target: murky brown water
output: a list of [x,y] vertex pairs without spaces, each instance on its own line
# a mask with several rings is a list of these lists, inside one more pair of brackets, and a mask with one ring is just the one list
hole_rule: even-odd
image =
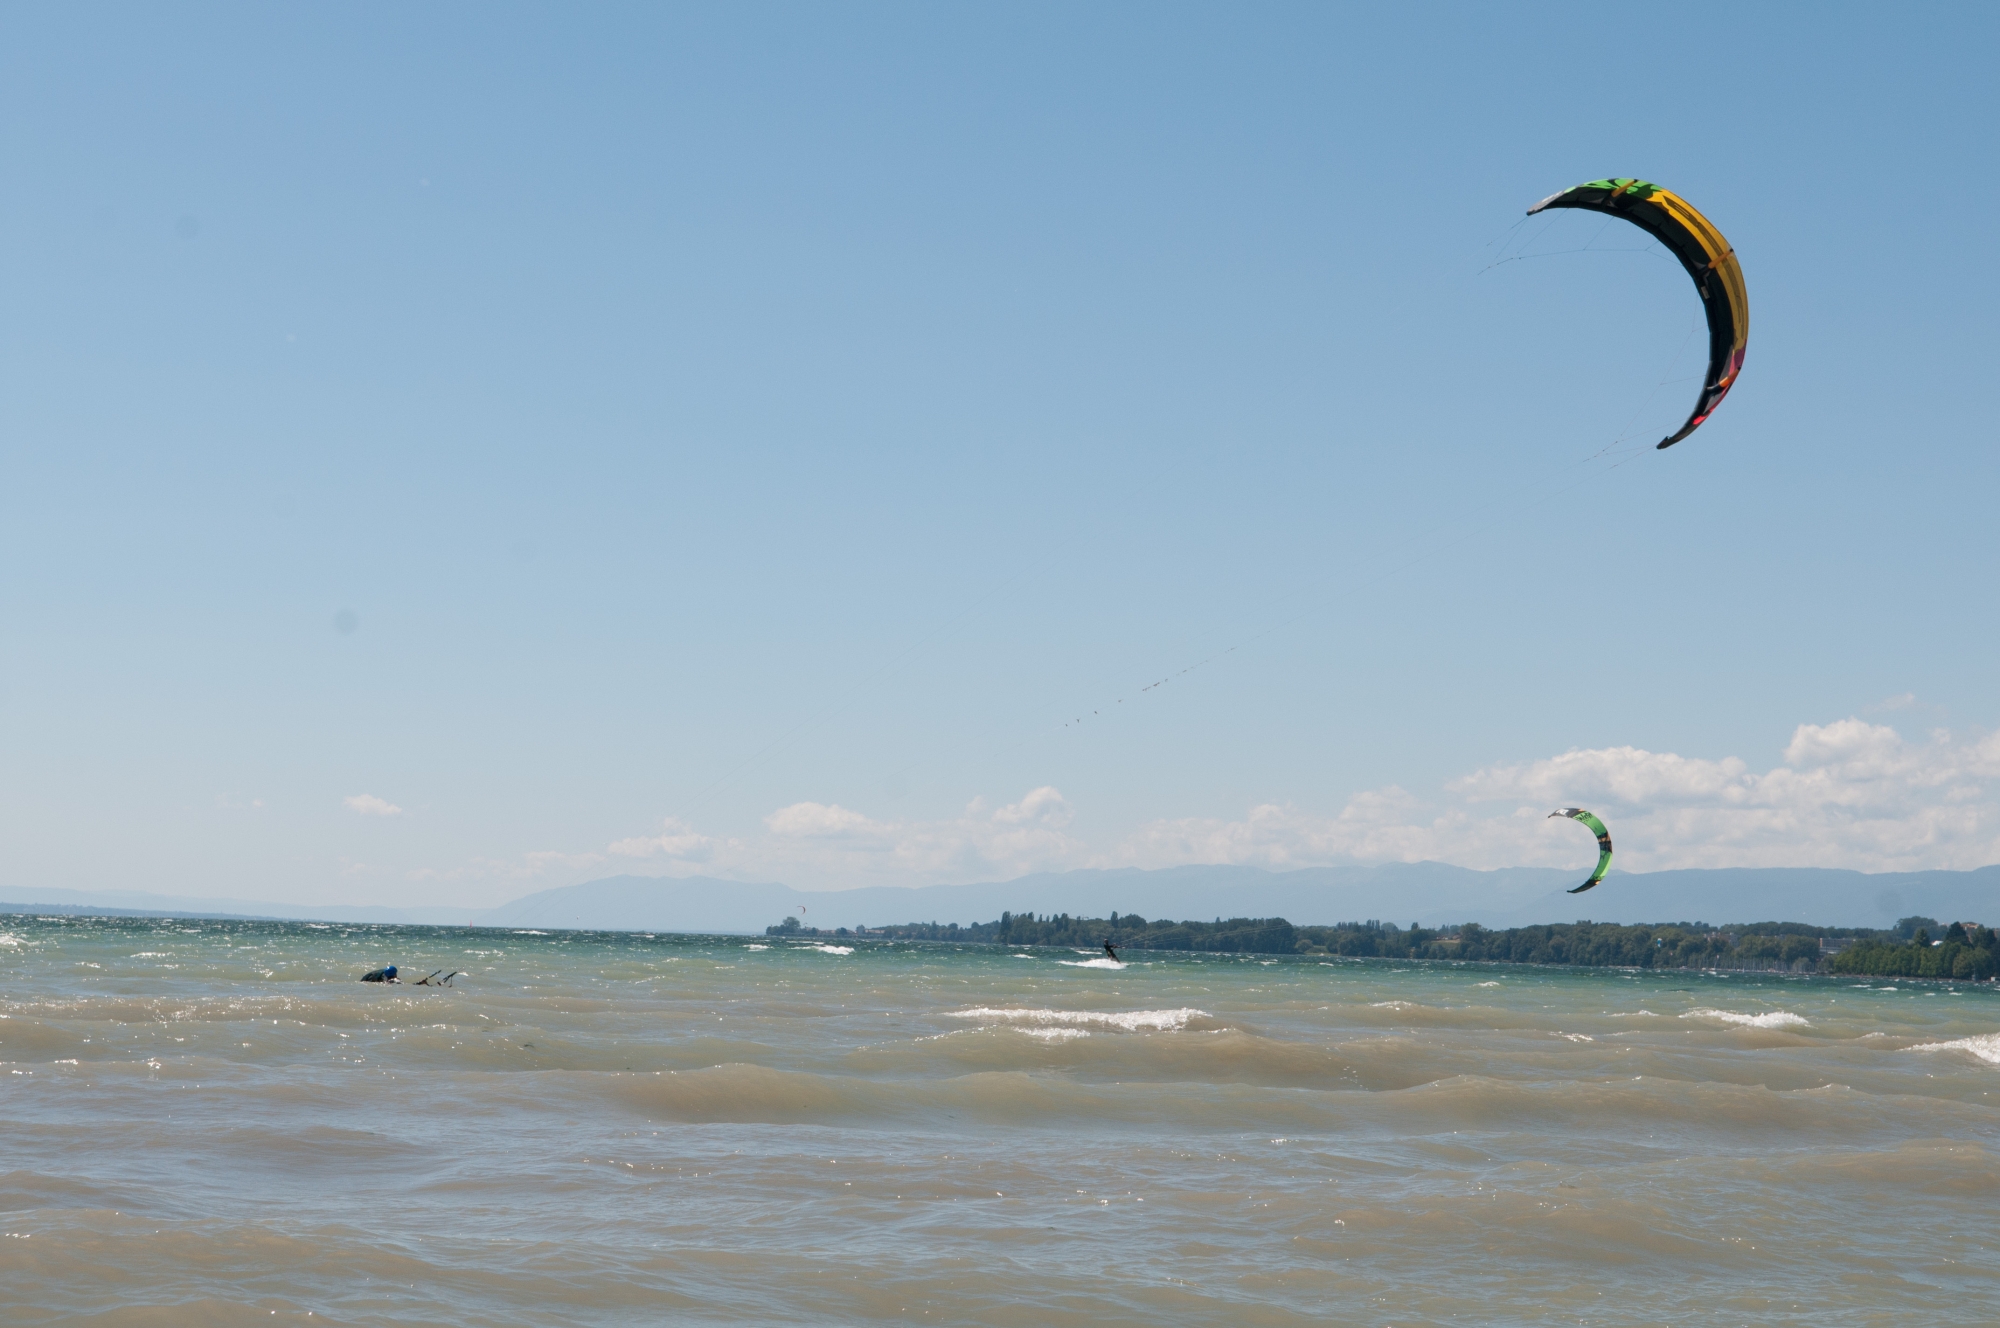
[[[763,941],[285,925],[0,919],[0,1318],[9,1324],[512,1324],[913,1322],[983,1324],[1974,1324],[2000,1321],[2000,992],[1908,984],[1135,954],[1118,970],[1075,954],[856,943],[850,952]],[[359,972],[393,960],[408,972],[466,968],[449,990],[360,985]]]

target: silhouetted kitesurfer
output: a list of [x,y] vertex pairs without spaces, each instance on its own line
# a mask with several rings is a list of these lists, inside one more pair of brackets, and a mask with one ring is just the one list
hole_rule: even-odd
[[397,966],[392,964],[377,970],[366,973],[360,980],[364,982],[391,983],[399,983]]
[[1115,962],[1118,961],[1118,957],[1110,939],[1107,938],[1103,943],[1103,947],[1108,957]]

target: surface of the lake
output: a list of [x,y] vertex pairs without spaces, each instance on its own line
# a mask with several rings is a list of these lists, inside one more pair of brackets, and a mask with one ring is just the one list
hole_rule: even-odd
[[[1120,970],[1072,953],[897,944],[0,917],[0,1319],[9,1324],[512,1324],[913,1322],[1003,1324],[1976,1324],[2000,1319],[2000,992],[1929,984],[1145,954]],[[360,984],[361,971],[465,969],[450,989]]]

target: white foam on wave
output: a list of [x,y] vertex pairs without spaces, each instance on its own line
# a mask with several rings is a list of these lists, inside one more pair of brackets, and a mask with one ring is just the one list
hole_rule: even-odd
[[948,1013],[948,1017],[981,1021],[994,1024],[1020,1025],[1048,1029],[1060,1028],[1075,1029],[1103,1028],[1127,1032],[1181,1030],[1193,1019],[1209,1017],[1205,1011],[1193,1008],[1112,1012],[1058,1010],[1043,1008],[1011,1008],[977,1007]]
[[1127,967],[1126,963],[1103,957],[1082,961],[1058,961],[1061,965],[1066,966],[1104,969],[1121,970]]
[[1018,959],[1034,959],[1033,955],[1021,953],[1010,955],[1011,958]]
[[1594,1038],[1588,1035],[1573,1033],[1562,1032],[1558,1031],[1556,1035],[1565,1039],[1577,1042],[1594,1042]]
[[1964,1051],[1990,1064],[2000,1065],[2000,1032],[1934,1043],[1920,1044],[1908,1049],[1914,1051]]
[[762,951],[767,950],[771,947],[765,944],[752,943],[746,946],[746,950],[757,951]]
[[549,934],[545,931],[530,929],[517,929],[512,933],[518,935],[534,935],[539,936]]
[[1479,988],[1499,988],[1502,984],[1498,981],[1486,981],[1476,984]]
[[22,939],[10,933],[0,933],[0,946],[11,947],[18,947],[23,944]]
[[1771,1011],[1753,1014],[1710,1008],[1700,1008],[1681,1015],[1683,1019],[1706,1018],[1737,1026],[1763,1028],[1800,1027],[1809,1026],[1809,1021],[1800,1015],[1785,1011]]
[[1416,1003],[1402,1000],[1390,1000],[1371,1003],[1371,1008],[1380,1008],[1394,1010],[1403,1010],[1417,1008]]
[[853,953],[853,947],[823,944],[817,943],[797,948],[810,950],[837,955],[848,955]]
[[1618,1018],[1659,1017],[1655,1012],[1642,1008],[1636,1011],[1621,1013],[1610,1013],[1605,1017]]
[[1090,1036],[1088,1030],[1065,1027],[1016,1027],[1010,1030],[1036,1039],[1052,1042],[1063,1042]]

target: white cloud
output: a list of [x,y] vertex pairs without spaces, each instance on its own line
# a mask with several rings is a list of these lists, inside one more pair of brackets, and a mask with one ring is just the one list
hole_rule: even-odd
[[1449,783],[1440,803],[1425,803],[1395,788],[1355,796],[1337,815],[1312,814],[1287,806],[1258,807],[1240,820],[1158,822],[1143,828],[1124,845],[1125,857],[1143,866],[1185,861],[1247,862],[1276,867],[1338,862],[1435,859],[1475,867],[1569,864],[1577,859],[1576,836],[1545,817],[1558,805],[1589,805],[1612,824],[1620,865],[1639,870],[1726,866],[1829,866],[1871,870],[1965,869],[2000,862],[2000,803],[1984,782],[2000,777],[2000,735],[1962,738],[1940,730],[1912,743],[1890,728],[1851,718],[1826,725],[1800,725],[1785,748],[1781,764],[1759,774],[1740,758],[1702,759],[1629,747],[1580,750],[1525,763],[1484,768]]
[[699,833],[676,818],[667,818],[661,834],[620,839],[608,845],[607,851],[618,856],[638,858],[664,857],[670,860],[694,864],[708,863],[716,857],[718,850],[729,847],[733,841],[721,841]]
[[[1003,807],[994,812],[991,819],[997,824],[1058,827],[1068,824],[1073,818],[1073,812],[1059,791],[1051,786],[1043,786],[1030,791],[1018,803]],[[976,802],[968,811],[975,811],[980,804]]]
[[399,816],[404,812],[402,808],[372,794],[362,793],[343,798],[343,805],[361,815],[389,817]]
[[1474,802],[1523,797],[1539,802],[1591,797],[1631,804],[1654,802],[1685,803],[1724,797],[1747,773],[1747,764],[1735,757],[1712,761],[1648,752],[1634,747],[1574,751],[1523,765],[1491,767],[1453,781],[1446,788]]
[[1889,727],[1852,718],[1794,729],[1776,764],[1760,771],[1739,757],[1708,758],[1625,746],[1583,750],[1474,770],[1427,797],[1392,785],[1355,794],[1331,812],[1282,803],[1257,806],[1236,817],[1186,817],[1143,823],[1117,839],[1089,842],[1074,830],[1075,809],[1054,786],[1041,786],[1002,806],[975,798],[959,815],[936,819],[881,819],[839,804],[803,800],[768,812],[756,834],[715,836],[671,818],[656,833],[617,840],[596,854],[529,853],[514,864],[483,861],[443,876],[583,879],[610,859],[637,859],[669,874],[786,881],[807,888],[986,880],[1066,868],[1238,863],[1281,869],[1349,863],[1436,860],[1471,867],[1576,866],[1589,860],[1589,840],[1571,821],[1547,819],[1558,806],[1590,806],[1611,824],[1620,866],[1637,871],[1710,866],[1830,866],[1874,871],[1977,867],[2000,859],[2000,735],[1957,735],[1939,730],[1911,740]]
[[1019,801],[993,808],[976,798],[960,816],[938,820],[880,820],[841,805],[806,801],[779,808],[762,818],[766,834],[751,840],[706,836],[679,820],[669,819],[659,834],[618,840],[607,846],[610,854],[659,861],[671,872],[699,872],[786,880],[805,885],[884,883],[912,884],[1002,876],[1083,864],[1090,857],[1085,846],[1065,833],[1074,811],[1056,788],[1046,786],[1029,791]]
[[1397,786],[1356,794],[1340,812],[1330,815],[1305,811],[1286,803],[1255,806],[1242,819],[1186,818],[1149,822],[1128,838],[1102,865],[1161,867],[1188,863],[1238,863],[1282,870],[1335,863],[1405,861],[1446,858],[1439,850],[1448,843],[1463,852],[1481,838],[1493,838],[1460,808],[1433,808]]
[[763,819],[766,825],[774,834],[783,838],[886,842],[895,836],[892,827],[871,820],[863,814],[835,805],[801,802],[772,812]]

